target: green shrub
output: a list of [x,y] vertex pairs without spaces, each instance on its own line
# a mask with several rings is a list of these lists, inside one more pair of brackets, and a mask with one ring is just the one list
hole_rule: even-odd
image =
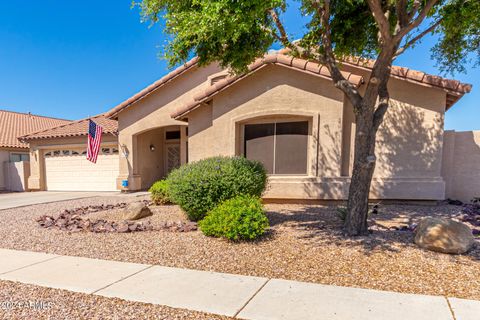
[[212,210],[208,214],[199,224],[201,230],[206,236],[223,237],[234,241],[243,240],[253,240],[264,234],[269,225],[269,221],[265,214],[260,198],[255,196],[241,195],[234,198],[227,200]]
[[263,166],[260,162],[252,161],[242,157],[212,157],[185,165],[171,172],[167,179],[169,186],[169,194],[174,203],[178,204],[187,214],[190,220],[198,221],[204,218],[207,213],[219,204],[238,195],[244,195],[261,196],[266,187],[266,172]]
[[172,203],[172,202],[169,195],[168,186],[168,182],[165,180],[161,180],[154,183],[149,190],[151,194],[151,199],[154,204],[159,205],[163,205]]

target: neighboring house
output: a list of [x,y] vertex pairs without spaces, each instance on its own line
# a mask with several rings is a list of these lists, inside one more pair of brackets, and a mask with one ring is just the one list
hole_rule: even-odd
[[[334,87],[327,68],[316,63],[288,56],[281,51],[267,55],[250,66],[247,75],[233,76],[216,64],[200,67],[195,59],[178,68],[108,112],[105,116],[118,121],[118,142],[120,153],[116,187],[122,190],[122,182],[127,181],[129,191],[147,189],[155,181],[164,177],[173,169],[187,162],[218,155],[238,155],[261,161],[269,172],[269,187],[264,197],[287,199],[346,199],[352,169],[355,129],[353,109],[341,91]],[[444,134],[443,126],[445,112],[466,93],[472,89],[470,85],[399,67],[393,67],[389,86],[392,105],[378,134],[377,163],[370,196],[377,199],[403,199],[436,200],[445,198],[446,181],[455,180],[448,168],[442,165]],[[342,68],[345,77],[362,91],[371,69],[369,64],[344,62]],[[46,182],[42,182],[42,163],[36,171],[32,165],[32,178],[40,189],[49,189],[48,172]]]
[[20,137],[22,141],[29,143],[32,156],[30,163],[30,176],[28,180],[29,188],[33,190],[72,191],[117,191],[116,180],[119,173],[119,165],[117,135],[117,121],[105,118],[102,114],[90,118],[103,128],[102,142],[96,165],[86,160],[88,119],[84,119],[68,123],[52,128],[42,130]]
[[22,113],[0,110],[0,190],[21,191],[26,190],[26,178],[29,174],[29,144],[20,142],[17,138],[28,133],[49,128],[70,122],[69,120],[59,119],[35,115],[28,113]]

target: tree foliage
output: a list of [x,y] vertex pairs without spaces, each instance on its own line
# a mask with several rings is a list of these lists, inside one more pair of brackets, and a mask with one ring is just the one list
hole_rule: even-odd
[[[218,61],[225,67],[229,67],[238,72],[243,72],[250,63],[263,54],[276,42],[288,46],[292,46],[287,32],[281,23],[281,16],[289,4],[284,0],[180,0],[144,0],[136,4],[141,8],[141,14],[144,20],[154,22],[164,18],[166,25],[166,33],[171,36],[171,41],[165,46],[164,55],[173,66],[185,61],[194,54],[198,55],[202,64]],[[439,35],[439,40],[432,50],[432,56],[444,72],[465,71],[465,65],[472,59],[476,59],[476,63],[480,63],[480,1],[474,0],[384,0],[380,2],[382,10],[387,16],[390,33],[394,34],[400,24],[405,11],[409,21],[419,16],[428,3],[435,2],[426,14],[426,20],[406,34],[399,46],[401,53],[421,40],[415,38],[425,32]],[[374,59],[381,49],[380,30],[367,0],[302,0],[301,11],[297,14],[309,17],[307,31],[298,43],[304,55],[314,55],[325,50],[324,37],[325,25],[322,21],[322,7],[326,1],[329,5],[329,19],[332,48],[334,54],[339,60],[347,55]]]
[[440,70],[450,73],[457,72],[466,72],[465,66],[472,62],[477,66],[480,64],[480,1],[466,1],[456,0],[440,8],[438,13],[435,17],[437,21],[441,21],[438,28],[433,31],[440,35],[440,41],[432,48],[432,57],[436,60]]

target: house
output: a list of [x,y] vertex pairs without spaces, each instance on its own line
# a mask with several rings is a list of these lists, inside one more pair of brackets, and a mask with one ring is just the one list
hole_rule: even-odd
[[28,179],[28,185],[30,190],[73,191],[113,191],[117,190],[116,181],[119,170],[117,131],[117,121],[108,119],[103,114],[89,118],[103,127],[102,141],[96,165],[86,160],[87,146],[88,118],[63,124],[55,127],[42,130],[20,137],[20,141],[29,142],[32,158],[30,165],[30,175]]
[[[200,68],[197,59],[191,60],[112,109],[103,116],[107,119],[118,121],[118,173],[115,184],[117,189],[143,190],[181,164],[216,155],[238,155],[261,161],[269,172],[269,187],[264,197],[278,199],[346,199],[353,159],[355,124],[353,110],[343,93],[333,85],[327,68],[317,63],[289,56],[283,50],[269,54],[250,65],[248,73],[238,76],[231,75],[216,63]],[[457,178],[444,178],[452,172],[444,165],[444,115],[463,95],[471,90],[470,85],[400,67],[393,67],[389,86],[392,105],[378,134],[377,163],[370,196],[376,199],[402,199],[437,200],[446,198],[446,182]],[[68,133],[57,136],[49,136],[34,142],[32,136],[26,137],[32,146],[36,146],[39,163],[32,163],[32,185],[39,189],[51,189],[51,169],[44,164],[52,155],[45,143],[56,146],[58,151],[67,150],[59,145]],[[362,92],[371,70],[371,64],[349,61],[342,64],[343,75]],[[67,171],[73,175],[76,166],[71,165]],[[114,143],[113,136],[107,143]],[[109,175],[109,186],[113,178]],[[478,182],[472,182],[475,189]]]
[[26,179],[29,175],[29,167],[28,162],[30,157],[28,144],[20,142],[17,138],[30,132],[41,130],[64,124],[69,122],[69,120],[60,119],[34,115],[27,113],[21,113],[3,110],[0,110],[0,190],[21,191],[26,190]]

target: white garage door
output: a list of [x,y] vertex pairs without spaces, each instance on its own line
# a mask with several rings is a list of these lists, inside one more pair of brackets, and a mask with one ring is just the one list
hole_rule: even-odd
[[119,171],[119,162],[118,149],[113,147],[102,147],[96,165],[86,159],[86,150],[75,149],[63,150],[52,150],[45,153],[46,189],[53,191],[116,191],[116,181]]

